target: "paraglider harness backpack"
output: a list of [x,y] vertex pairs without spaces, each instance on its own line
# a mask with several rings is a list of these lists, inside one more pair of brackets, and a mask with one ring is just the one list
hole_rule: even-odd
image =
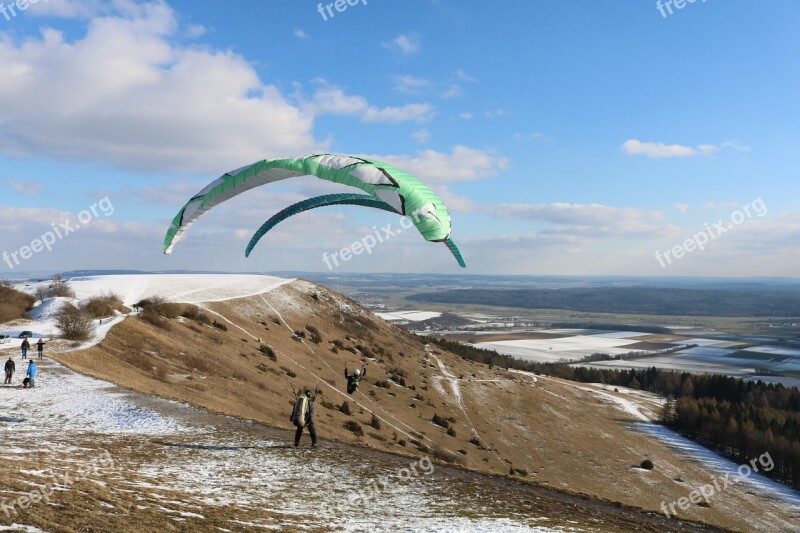
[[347,390],[348,394],[352,395],[358,388],[359,383],[366,378],[366,369],[363,369],[357,377],[355,373],[348,375],[346,371],[346,376],[348,381],[347,386]]
[[360,383],[360,378],[352,377],[348,380],[348,384],[347,389],[348,394],[352,394],[358,389],[359,381]]
[[296,402],[291,417],[291,422],[297,427],[304,427],[306,423],[306,416],[308,412],[308,403],[309,399],[303,392],[297,396]]

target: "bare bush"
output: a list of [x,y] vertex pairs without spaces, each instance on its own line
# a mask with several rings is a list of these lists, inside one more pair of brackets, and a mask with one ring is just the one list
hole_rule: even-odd
[[155,309],[151,308],[146,308],[140,315],[141,319],[157,327],[167,330],[169,329],[169,325],[168,321],[161,316]]
[[121,297],[115,293],[109,292],[93,298],[88,299],[82,308],[90,317],[98,319],[113,316],[115,311],[124,312],[125,310]]
[[73,290],[62,277],[57,275],[53,279],[46,292],[47,297],[61,297],[74,298],[75,294]]
[[94,329],[94,322],[91,316],[83,311],[68,303],[65,303],[58,312],[56,316],[58,327],[61,331],[64,338],[69,340],[82,341],[88,340],[92,336]]
[[0,283],[0,323],[16,319],[25,317],[26,312],[34,305],[35,299],[31,295],[15,290],[7,281]]

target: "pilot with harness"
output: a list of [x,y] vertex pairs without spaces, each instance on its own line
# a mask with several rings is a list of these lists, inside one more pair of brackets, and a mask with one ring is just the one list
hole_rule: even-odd
[[296,395],[296,401],[290,420],[297,428],[295,435],[295,447],[298,447],[303,431],[304,427],[308,427],[312,443],[312,448],[317,446],[317,435],[314,423],[314,402],[315,396],[310,389],[306,389],[304,393]]

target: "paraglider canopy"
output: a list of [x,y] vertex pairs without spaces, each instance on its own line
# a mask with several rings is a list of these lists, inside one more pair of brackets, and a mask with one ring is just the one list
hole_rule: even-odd
[[242,193],[259,186],[298,176],[312,175],[325,180],[358,188],[366,192],[368,196],[354,195],[347,197],[330,198],[335,195],[319,197],[291,206],[269,220],[254,236],[247,250],[247,256],[261,237],[279,222],[293,215],[316,207],[341,204],[361,205],[380,209],[407,216],[422,236],[428,241],[445,243],[462,266],[466,266],[457,248],[450,238],[452,227],[449,213],[443,201],[428,187],[411,175],[391,165],[360,157],[330,154],[319,154],[299,158],[263,160],[227,173],[205,187],[190,199],[174,218],[164,240],[164,253],[168,255],[187,230],[202,216],[214,207]]

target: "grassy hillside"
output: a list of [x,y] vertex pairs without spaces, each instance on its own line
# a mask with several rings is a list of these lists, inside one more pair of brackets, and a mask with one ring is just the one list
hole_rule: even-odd
[[[661,501],[676,501],[707,481],[709,474],[697,463],[640,431],[632,423],[638,418],[618,409],[613,391],[599,395],[588,386],[541,378],[491,368],[424,345],[421,339],[383,321],[344,297],[305,281],[297,281],[263,295],[203,305],[204,311],[218,326],[186,318],[167,319],[159,326],[133,316],[114,328],[100,345],[83,351],[59,355],[58,359],[76,370],[143,392],[183,401],[211,410],[290,430],[291,386],[318,388],[317,425],[321,438],[359,444],[404,455],[429,456],[472,470],[493,474],[658,512]],[[773,502],[746,494],[745,488],[733,487],[709,508],[694,505],[679,516],[738,530],[745,515],[757,525]],[[366,364],[369,377],[354,396],[346,395],[343,370]],[[656,465],[652,472],[635,468],[646,458]],[[353,433],[356,423],[364,434]],[[645,402],[655,412],[659,405]]]

